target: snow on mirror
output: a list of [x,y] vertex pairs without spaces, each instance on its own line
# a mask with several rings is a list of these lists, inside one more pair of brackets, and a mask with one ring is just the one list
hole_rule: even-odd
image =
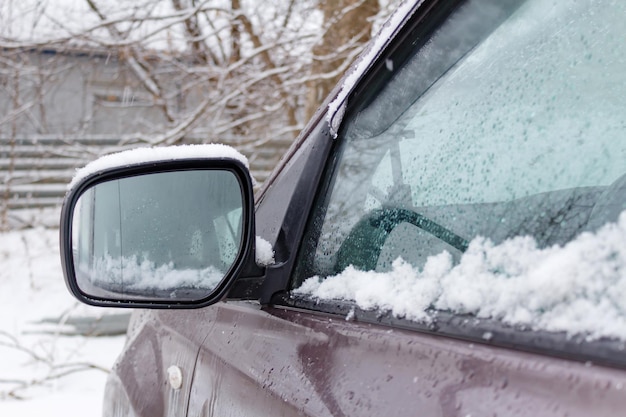
[[224,170],[185,170],[145,174],[99,183],[85,191],[78,200],[73,212],[72,225],[72,248],[78,286],[83,293],[99,298],[138,300],[190,301],[205,298],[218,286],[237,258],[242,245],[242,214],[243,200],[240,183],[234,173]]

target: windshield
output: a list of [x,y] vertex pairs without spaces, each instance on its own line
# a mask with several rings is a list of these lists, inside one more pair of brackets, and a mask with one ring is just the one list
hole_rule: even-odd
[[[394,272],[403,264],[411,270],[412,281],[432,277],[430,268],[438,269],[434,289],[417,308],[417,312],[429,307],[478,314],[497,315],[466,307],[484,301],[483,295],[458,304],[447,302],[444,282],[449,274],[460,274],[463,267],[468,281],[477,280],[484,269],[494,281],[481,289],[500,301],[507,291],[523,291],[515,287],[495,289],[497,280],[533,275],[528,268],[557,248],[569,250],[567,245],[595,235],[595,244],[608,241],[602,226],[618,223],[620,213],[626,208],[626,54],[626,3],[614,1],[561,1],[491,2],[467,1],[411,56],[368,104],[352,112],[342,131],[338,163],[326,176],[331,188],[320,198],[307,232],[307,242],[315,242],[315,249],[302,255],[294,286],[315,275],[314,280],[343,273],[348,268],[359,271]],[[626,262],[609,263],[609,254],[573,270],[590,269],[581,280],[592,281],[612,268],[606,282],[595,282],[597,303],[616,282],[626,279]],[[576,255],[563,256],[543,278],[574,292],[578,283],[561,281],[559,276]],[[609,251],[615,259],[626,242],[618,232]],[[337,293],[331,297],[355,299],[354,293]],[[590,242],[580,253],[593,252],[594,244]],[[494,254],[489,248],[509,248]],[[482,254],[480,259],[470,257],[476,251]],[[551,291],[548,285],[536,291]]]

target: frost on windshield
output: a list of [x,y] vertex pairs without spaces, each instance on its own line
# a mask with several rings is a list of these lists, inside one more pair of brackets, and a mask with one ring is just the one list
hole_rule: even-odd
[[91,284],[98,286],[102,288],[131,293],[137,293],[171,291],[172,297],[176,297],[176,289],[186,289],[211,290],[217,287],[225,274],[213,265],[202,269],[185,268],[177,269],[173,261],[159,266],[154,262],[147,259],[139,260],[137,256],[125,257],[112,257],[107,255],[95,260],[91,269],[82,264],[80,269],[83,274],[90,277]]
[[322,279],[316,276],[308,279],[294,293],[307,294],[319,300],[354,300],[360,309],[391,312],[394,316],[420,322],[430,322],[430,309],[494,319],[510,325],[521,325],[533,329],[586,335],[589,340],[605,337],[626,340],[626,227],[626,211],[616,223],[607,224],[594,233],[586,232],[563,246],[556,246],[540,249],[532,237],[525,236],[515,237],[495,246],[489,239],[478,237],[473,239],[459,263],[454,265],[450,254],[445,252],[429,257],[423,268],[417,269],[400,258],[396,259],[390,272],[360,271],[351,266],[338,275]]

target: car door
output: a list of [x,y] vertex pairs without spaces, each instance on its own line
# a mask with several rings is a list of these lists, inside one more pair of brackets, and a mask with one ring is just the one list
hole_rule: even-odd
[[529,353],[520,353],[466,341],[367,323],[348,321],[343,316],[279,308],[260,309],[252,304],[223,303],[213,310],[215,324],[200,353],[189,400],[189,416],[377,416],[381,414],[439,416],[495,415],[553,416],[621,415],[623,407],[624,372],[585,363],[551,358]]
[[[421,2],[354,86],[347,79],[330,108],[340,110],[318,118],[263,194],[257,210],[258,234],[273,244],[277,263],[267,269],[259,301],[227,301],[208,309],[212,325],[200,349],[189,397],[189,416],[240,415],[382,416],[387,415],[461,416],[476,415],[621,415],[625,405],[623,335],[603,323],[583,320],[549,320],[552,299],[532,310],[533,299],[520,299],[497,310],[491,299],[523,293],[523,286],[507,288],[506,283],[533,279],[518,272],[551,253],[549,248],[564,248],[583,235],[605,239],[598,226],[619,220],[596,208],[616,203],[612,197],[626,168],[623,121],[625,106],[623,58],[623,5],[606,1],[552,3],[529,1]],[[585,284],[560,279],[581,269],[571,252],[564,259],[574,267],[554,267],[550,272],[556,285],[541,288],[547,294],[590,302],[576,291]],[[484,267],[502,281],[489,281],[479,268],[469,268],[491,254],[495,246],[499,261]],[[609,284],[599,290],[598,305],[619,287]],[[409,275],[414,281],[413,292],[397,284],[393,275],[401,281]],[[445,274],[457,265],[466,268],[461,280]],[[624,275],[620,266],[614,263],[611,278],[616,282]],[[603,269],[609,258],[598,257],[589,263]],[[620,240],[610,249],[619,254]],[[481,235],[491,242],[479,246]]]

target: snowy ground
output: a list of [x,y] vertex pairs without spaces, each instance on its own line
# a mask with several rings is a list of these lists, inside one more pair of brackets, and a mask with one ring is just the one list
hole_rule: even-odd
[[94,308],[80,304],[70,296],[64,285],[59,258],[58,229],[39,228],[0,233],[0,417],[22,416],[61,415],[65,417],[92,415],[100,415],[103,390],[108,371],[124,345],[124,336],[94,337],[67,335],[76,329],[66,324],[79,317],[99,317],[121,312],[115,310]]

